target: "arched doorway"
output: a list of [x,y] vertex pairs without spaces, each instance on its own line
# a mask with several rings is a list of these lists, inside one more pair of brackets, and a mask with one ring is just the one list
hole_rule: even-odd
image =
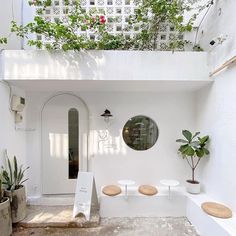
[[54,96],[47,101],[44,106],[42,112],[42,194],[69,194],[75,192],[76,180],[78,171],[87,171],[88,150],[88,110],[85,103],[77,96],[70,94],[60,94]]

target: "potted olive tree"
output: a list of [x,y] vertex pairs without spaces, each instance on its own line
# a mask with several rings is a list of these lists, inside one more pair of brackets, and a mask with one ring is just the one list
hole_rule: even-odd
[[187,183],[187,191],[190,193],[196,194],[200,193],[200,182],[195,179],[195,171],[201,159],[206,156],[210,153],[206,146],[209,141],[209,135],[202,137],[199,136],[200,132],[197,132],[194,134],[187,130],[183,130],[182,133],[184,137],[184,139],[177,139],[176,142],[178,142],[182,143],[178,150],[181,155],[183,159],[186,159],[188,164],[190,167],[192,171],[192,177],[191,179],[186,181]]
[[11,207],[12,223],[16,223],[22,220],[26,217],[26,197],[25,188],[23,184],[28,179],[24,179],[24,175],[25,171],[30,167],[23,169],[23,166],[18,166],[17,160],[15,156],[14,155],[13,164],[8,157],[6,151],[6,168],[2,167],[3,169],[2,173],[3,179],[3,183],[5,186],[5,196],[10,198],[11,203]]
[[11,210],[10,207],[10,202],[9,198],[3,196],[2,180],[2,176],[0,172],[0,235],[3,236],[7,236],[11,235],[12,231]]

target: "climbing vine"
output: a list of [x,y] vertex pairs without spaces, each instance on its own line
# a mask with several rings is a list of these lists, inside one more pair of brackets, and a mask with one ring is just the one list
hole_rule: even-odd
[[[11,32],[14,32],[18,36],[27,40],[28,45],[33,46],[39,49],[56,50],[60,49],[65,50],[97,49],[110,50],[118,49],[125,50],[156,50],[158,38],[161,30],[161,24],[166,23],[172,26],[175,32],[172,37],[168,42],[166,50],[182,49],[186,43],[191,43],[183,38],[183,32],[192,32],[194,22],[200,12],[214,2],[210,1],[203,5],[199,5],[193,8],[191,2],[186,2],[179,0],[136,0],[138,6],[133,15],[130,15],[128,27],[123,29],[119,35],[114,35],[108,32],[107,27],[107,19],[105,14],[94,10],[87,13],[81,6],[79,0],[74,0],[72,4],[70,0],[64,0],[64,4],[68,6],[66,21],[63,21],[59,18],[53,22],[49,21],[44,17],[46,9],[52,6],[52,0],[31,0],[28,5],[37,7],[37,14],[32,22],[25,25],[19,25],[14,21],[12,21],[11,28]],[[184,13],[195,9],[195,13],[189,18],[188,22],[184,23]],[[137,31],[133,37],[125,37],[124,31],[131,30]],[[6,44],[8,38],[4,37],[0,39],[0,44]],[[94,39],[88,38],[86,32],[93,32]]]

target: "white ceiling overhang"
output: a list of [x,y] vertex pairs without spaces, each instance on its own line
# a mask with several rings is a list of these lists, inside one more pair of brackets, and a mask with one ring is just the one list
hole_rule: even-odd
[[212,82],[209,78],[209,69],[207,65],[207,54],[204,52],[184,52],[136,51],[95,51],[73,52],[55,52],[51,53],[46,51],[32,50],[11,50],[2,52],[1,59],[1,78],[8,81],[12,84],[23,88],[27,90],[33,90],[52,91],[56,90],[85,91],[161,91],[184,90],[196,90]]

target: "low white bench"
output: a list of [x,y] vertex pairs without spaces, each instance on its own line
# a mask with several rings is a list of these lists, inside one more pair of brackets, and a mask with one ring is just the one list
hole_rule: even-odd
[[101,193],[100,200],[100,213],[101,217],[156,217],[173,216],[177,217],[185,215],[186,209],[186,197],[184,194],[184,189],[180,187],[173,188],[171,191],[171,197],[169,198],[168,188],[164,187],[157,187],[158,191],[158,194],[151,196],[147,196],[142,194],[138,192],[138,186],[129,186],[127,196],[126,198],[124,187],[121,187],[122,193],[116,196],[110,197]]
[[205,194],[200,194],[196,195],[188,194],[186,193],[187,198],[186,207],[186,215],[187,217],[201,234],[203,236],[236,236],[236,218],[234,214],[232,218],[228,219],[222,219],[211,216],[206,214],[201,208],[201,204],[204,202],[208,201],[219,202],[216,200],[211,198]]
[[111,197],[101,194],[100,199],[100,213],[101,217],[169,217],[167,216],[177,217],[186,216],[192,223],[200,234],[202,236],[236,236],[236,218],[233,213],[233,218],[229,219],[220,219],[206,214],[201,208],[202,202],[211,201],[217,202],[217,200],[212,199],[205,194],[201,194],[195,195],[187,193],[183,187],[176,187],[171,189],[171,198],[168,197],[168,188],[164,187],[157,187],[158,191],[158,194],[153,196],[146,196],[138,192],[138,186],[133,187],[129,187],[128,192],[128,198],[125,198],[123,187],[122,189],[122,193],[116,196]]

